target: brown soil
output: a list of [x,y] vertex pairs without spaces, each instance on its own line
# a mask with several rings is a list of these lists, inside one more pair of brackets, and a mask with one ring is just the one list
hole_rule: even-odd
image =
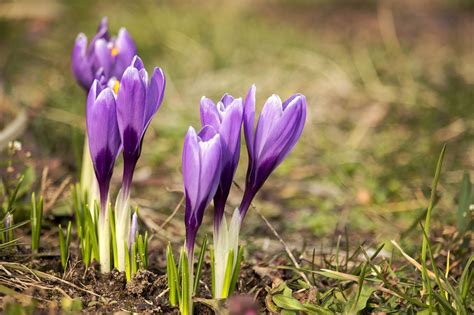
[[[145,313],[179,314],[178,309],[169,304],[167,291],[168,287],[164,261],[157,260],[150,266],[150,270],[139,271],[130,283],[126,282],[125,274],[115,270],[106,274],[100,274],[98,264],[94,263],[86,269],[82,262],[74,254],[65,273],[61,270],[60,258],[55,254],[40,254],[33,257],[25,246],[18,246],[13,251],[0,253],[0,265],[5,268],[0,268],[0,281],[20,294],[16,297],[21,303],[21,297],[27,296],[39,301],[36,307],[49,313],[58,311],[64,297],[79,298],[82,303],[82,311],[105,313],[123,311]],[[264,310],[265,285],[271,285],[272,281],[269,276],[255,271],[259,269],[243,263],[237,286],[237,296],[242,292],[252,296],[260,310]],[[198,297],[208,299],[212,298],[210,288],[206,285],[211,283],[210,264],[204,264]],[[195,303],[195,310],[196,314],[214,314],[212,310],[203,304]]]

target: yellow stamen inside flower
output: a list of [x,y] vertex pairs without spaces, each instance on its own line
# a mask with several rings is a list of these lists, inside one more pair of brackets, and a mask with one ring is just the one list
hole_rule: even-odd
[[111,55],[114,56],[118,55],[119,52],[117,48],[115,47],[113,47],[111,51]]
[[119,88],[120,84],[118,80],[117,80],[114,82],[113,89],[114,92],[117,96]]

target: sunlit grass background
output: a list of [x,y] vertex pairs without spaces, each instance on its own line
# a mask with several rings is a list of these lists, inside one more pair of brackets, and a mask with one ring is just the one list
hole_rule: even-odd
[[[286,240],[299,247],[334,243],[337,235],[347,233],[355,240],[377,243],[403,237],[406,246],[418,245],[422,234],[409,232],[428,204],[429,187],[442,143],[448,142],[445,164],[439,187],[441,199],[434,213],[433,224],[447,227],[455,223],[455,203],[463,170],[474,172],[474,70],[472,6],[468,1],[452,1],[383,3],[374,1],[121,1],[20,1],[0,3],[0,82],[4,91],[0,120],[1,127],[21,108],[28,108],[30,124],[22,140],[24,148],[32,152],[31,162],[39,170],[47,164],[57,183],[71,172],[77,176],[82,148],[85,94],[76,84],[70,70],[70,52],[77,33],[84,32],[91,39],[101,17],[108,16],[112,34],[124,25],[135,39],[140,54],[149,70],[154,66],[161,66],[167,77],[167,88],[164,102],[147,133],[132,195],[142,207],[152,209],[157,223],[161,223],[181,199],[181,143],[188,126],[199,126],[199,99],[204,95],[217,99],[225,92],[243,97],[252,83],[257,84],[257,100],[259,108],[273,92],[285,98],[296,92],[306,94],[308,102],[308,120],[302,139],[292,154],[271,177],[257,198],[256,204],[271,221]],[[243,230],[244,239],[257,242],[269,233],[259,218],[250,212]],[[246,154],[244,146],[236,181],[243,185],[246,168]],[[241,194],[236,188],[229,201],[229,211],[239,203]],[[172,225],[180,228],[181,211]],[[59,207],[55,213],[64,214],[68,207]],[[121,171],[119,166],[116,172],[117,182]],[[211,211],[206,220],[211,221]]]

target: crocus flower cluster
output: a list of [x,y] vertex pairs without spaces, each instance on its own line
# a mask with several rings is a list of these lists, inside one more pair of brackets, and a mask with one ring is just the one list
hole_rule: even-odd
[[118,265],[116,267],[122,272],[125,268],[125,252],[129,246],[131,212],[128,202],[133,172],[141,151],[141,147],[144,134],[153,116],[161,105],[165,86],[165,78],[161,68],[155,68],[150,80],[141,59],[136,55],[125,71],[121,81],[113,79],[107,82],[103,75],[100,79],[95,79],[89,92],[87,103],[87,128],[90,152],[100,193],[99,235],[100,259],[103,271],[110,271],[110,260],[109,205],[109,188],[115,162],[120,150],[123,150],[124,166],[124,172],[122,180],[122,188],[115,206],[115,233]]
[[[113,37],[109,34],[107,18],[105,16],[100,23],[97,32],[88,45],[87,35],[81,33],[77,36],[71,56],[71,62],[73,73],[80,86],[88,93],[95,79],[96,79],[106,86],[110,81],[112,85],[121,79],[125,70],[130,64],[133,58],[136,54],[136,47],[133,40],[125,28],[120,29],[117,37]],[[88,138],[86,137],[84,144],[84,149],[82,165],[81,182],[83,193],[87,192],[89,206],[93,210],[92,206],[99,197],[97,183],[94,177],[93,167],[90,155],[88,153]],[[119,84],[115,84],[116,89]]]
[[[235,287],[242,257],[242,249],[239,245],[240,227],[254,198],[271,174],[292,150],[301,135],[306,120],[306,98],[301,94],[294,94],[284,102],[276,95],[272,95],[265,103],[255,126],[256,87],[252,85],[244,99],[225,94],[217,103],[206,97],[201,98],[200,109],[202,128],[198,133],[190,126],[184,141],[182,160],[182,169],[186,203],[185,216],[186,238],[178,266],[174,261],[170,245],[167,251],[170,301],[172,305],[179,303],[182,314],[192,314],[192,296],[199,282],[199,276],[194,277],[194,251],[197,233],[201,225],[206,207],[214,200],[214,230],[212,258],[213,278],[213,294],[215,298],[227,298]],[[115,38],[109,35],[107,21],[105,17],[100,24],[97,32],[89,44],[84,34],[78,34],[72,54],[72,68],[78,82],[88,92],[86,113],[88,145],[99,194],[100,203],[89,202],[89,206],[99,210],[98,224],[99,254],[102,271],[108,272],[111,267],[110,253],[114,252],[114,265],[120,271],[126,270],[129,279],[130,254],[137,250],[145,257],[146,239],[138,235],[138,218],[136,210],[132,215],[129,200],[134,171],[141,153],[144,135],[153,117],[162,103],[166,83],[163,71],[156,67],[150,77],[142,61],[136,54],[135,43],[123,27]],[[230,223],[226,221],[225,208],[239,162],[242,125],[249,159],[243,196],[239,207],[234,210]],[[121,151],[123,158],[122,184],[113,209],[110,202],[110,184],[115,163]],[[203,247],[200,256],[201,264],[206,251]],[[147,265],[147,257],[142,262]]]
[[[304,126],[306,115],[306,98],[300,94],[295,94],[283,102],[276,94],[268,98],[264,105],[255,128],[255,101],[256,86],[252,86],[244,100],[225,94],[217,104],[204,96],[201,100],[201,115],[202,129],[197,135],[191,127],[185,139],[183,154],[183,175],[186,199],[185,219],[186,229],[186,248],[189,261],[188,265],[192,267],[195,240],[197,231],[202,221],[205,209],[213,197],[214,200],[214,231],[213,266],[213,293],[215,298],[226,298],[234,289],[239,267],[242,252],[238,245],[240,227],[253,199],[270,175],[291,151],[300,137]],[[239,161],[242,123],[243,125],[249,160],[244,193],[239,207],[235,210],[229,225],[227,225],[224,210]],[[188,271],[192,275],[192,268]]]
[[137,52],[135,44],[133,40],[125,28],[120,29],[117,37],[111,37],[108,30],[107,18],[105,16],[100,23],[96,34],[88,45],[87,35],[81,33],[77,36],[72,53],[72,69],[78,83],[88,92],[94,80],[103,74],[107,80],[113,77],[120,80],[125,69],[129,66],[131,61]]

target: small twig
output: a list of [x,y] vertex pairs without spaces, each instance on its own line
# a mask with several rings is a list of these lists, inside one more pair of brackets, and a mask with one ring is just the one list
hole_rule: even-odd
[[57,286],[54,287],[50,289],[54,289],[58,291],[66,297],[72,300],[71,296],[68,295],[64,290]]
[[[289,248],[285,242],[280,236],[276,230],[261,212],[251,203],[251,207],[253,208],[266,224],[268,227],[283,246],[290,259],[295,267],[295,268],[299,269],[301,268],[299,264]],[[298,270],[297,271],[306,283],[311,287],[313,286],[307,277],[304,273]],[[243,191],[243,189],[234,181],[234,185],[241,191]]]
[[[293,264],[294,264],[295,268],[301,268],[299,264],[289,248],[285,242],[280,236],[276,230],[266,218],[263,214],[252,205],[252,206],[257,213],[264,221],[268,227],[283,246]],[[312,285],[309,280],[303,272],[299,271],[298,272],[300,275],[309,286],[313,286]]]
[[20,137],[25,130],[27,126],[28,122],[28,116],[26,110],[23,109],[19,112],[14,120],[2,130],[0,130],[0,150],[7,146],[9,142],[14,140]]
[[47,273],[36,270],[33,270],[29,268],[24,265],[18,263],[6,262],[0,262],[0,266],[4,266],[19,270],[26,270],[28,271],[37,278],[39,282],[41,281],[39,277],[46,279],[57,281],[61,282],[70,286],[74,288],[90,294],[98,297],[102,297],[100,295],[94,292],[80,287],[72,283],[58,277],[51,275]]
[[[408,262],[414,266],[420,271],[424,270],[423,269],[422,265],[419,263],[405,252],[395,240],[392,240],[391,242],[401,253]],[[427,273],[430,278],[434,280],[436,278],[435,274],[431,271],[427,269],[426,268]],[[444,284],[444,280],[440,278],[440,282]]]
[[55,191],[52,197],[46,204],[44,210],[45,212],[53,206],[61,195],[62,195],[64,191],[68,186],[70,182],[71,178],[70,176],[67,176],[61,183],[60,185]]
[[179,202],[171,214],[167,218],[159,227],[161,229],[163,229],[173,218],[179,210],[181,207],[184,201],[184,195],[183,195],[180,200]]
[[45,196],[48,182],[48,176],[49,170],[48,166],[45,166],[42,171],[41,181],[40,188],[40,196]]
[[167,293],[169,292],[169,288],[166,289],[159,294],[158,297],[162,297],[163,296]]

